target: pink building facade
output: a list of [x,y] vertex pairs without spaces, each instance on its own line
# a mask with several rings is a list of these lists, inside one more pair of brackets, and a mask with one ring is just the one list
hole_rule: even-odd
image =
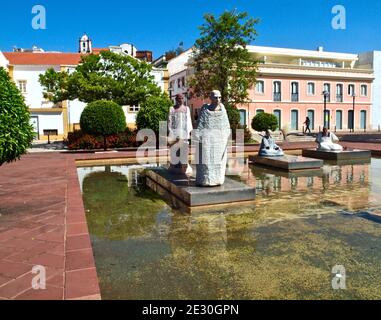
[[[248,102],[237,106],[241,115],[241,124],[250,127],[253,117],[260,112],[272,113],[278,117],[279,128],[292,132],[302,132],[307,115],[311,119],[311,131],[319,131],[325,124],[332,130],[340,131],[361,130],[370,130],[372,126],[371,112],[372,104],[372,86],[374,78],[373,69],[360,66],[358,54],[326,52],[321,48],[315,51],[267,47],[249,46],[248,49],[253,57],[258,63],[257,85],[250,89]],[[172,66],[176,66],[177,75],[179,70],[187,75],[186,79],[191,75],[191,71],[188,67],[188,61],[184,62],[185,55],[172,61]],[[189,104],[193,112],[209,101],[201,99],[190,99]],[[185,88],[189,93],[192,88]],[[189,51],[185,57],[189,59]],[[326,98],[322,93],[326,91]],[[169,71],[171,78],[171,67]]]

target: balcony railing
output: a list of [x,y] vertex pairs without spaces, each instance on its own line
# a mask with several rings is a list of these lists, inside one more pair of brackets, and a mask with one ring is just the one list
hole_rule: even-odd
[[273,93],[273,99],[276,103],[277,102],[281,101],[281,93],[275,93],[277,92]]
[[291,101],[294,102],[298,102],[299,100],[299,94],[298,93],[295,93],[291,94]]
[[343,102],[343,95],[341,94],[337,94],[336,97],[336,102]]

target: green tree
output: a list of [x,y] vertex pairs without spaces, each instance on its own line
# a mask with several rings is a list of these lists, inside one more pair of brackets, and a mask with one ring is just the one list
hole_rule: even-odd
[[104,150],[107,150],[107,144],[106,142],[107,136],[123,132],[126,128],[126,119],[122,107],[117,104],[113,102],[104,100],[89,103],[82,113],[80,121],[81,129],[84,132],[91,135],[99,136],[103,136],[104,140]]
[[20,92],[10,78],[7,72],[4,68],[0,68],[0,166],[2,165],[19,159],[22,154],[26,153],[28,147],[30,147],[34,135],[33,128],[30,124],[30,114],[22,96]]
[[172,104],[171,100],[170,100],[166,94],[162,94],[161,96],[153,96],[148,98],[141,106],[136,119],[136,123],[138,130],[145,129],[150,129],[154,131],[158,136],[159,130],[159,125],[160,121],[167,121],[168,117],[169,110]]
[[272,114],[264,113],[259,113],[253,118],[252,123],[252,127],[254,130],[259,132],[268,130],[269,129],[273,131],[277,130],[278,124],[278,120],[276,116]]
[[223,104],[231,103],[234,105],[245,102],[248,97],[248,90],[254,85],[256,80],[257,62],[252,59],[247,47],[255,38],[257,34],[255,26],[260,20],[249,18],[247,13],[239,13],[226,11],[218,18],[211,14],[204,15],[205,23],[199,27],[200,31],[200,38],[196,41],[191,64],[194,70],[194,74],[190,80],[190,84],[197,96],[207,97],[210,92],[215,89],[221,90]]
[[88,103],[100,100],[106,100],[113,101],[120,105],[138,105],[145,101],[149,96],[156,95],[160,95],[161,90],[155,83],[151,72],[153,67],[144,61],[138,60],[132,57],[114,53],[109,51],[103,51],[99,54],[92,54],[83,56],[81,62],[72,74],[65,71],[57,72],[50,68],[45,74],[40,76],[40,82],[44,89],[44,97],[56,103],[61,101],[78,99],[81,101]]

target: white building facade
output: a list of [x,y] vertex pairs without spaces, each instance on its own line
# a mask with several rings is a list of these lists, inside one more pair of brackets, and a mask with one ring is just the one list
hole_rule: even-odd
[[372,128],[375,130],[381,130],[381,51],[373,51],[371,52],[361,53],[359,56],[359,61],[358,63],[360,67],[365,68],[371,68],[374,72],[374,77],[375,79],[372,86],[372,97],[373,101],[372,114]]
[[[91,40],[86,34],[79,39],[79,48],[78,53],[45,52],[42,50],[31,50],[19,49],[13,52],[0,52],[0,65],[8,70],[9,74],[23,95],[31,113],[31,122],[34,127],[36,140],[47,140],[49,135],[50,141],[66,139],[68,133],[80,128],[80,118],[83,111],[87,104],[77,100],[73,101],[65,101],[61,103],[55,104],[47,100],[43,96],[43,89],[39,81],[39,77],[52,67],[57,72],[62,71],[73,72],[80,62],[82,55],[92,53],[97,54],[104,50],[108,50],[121,54],[136,56],[137,50],[133,45],[127,44],[101,49],[93,48]],[[160,87],[163,92],[167,92],[169,79],[167,69],[163,68],[153,68],[151,73],[156,84]],[[135,128],[136,118],[140,106],[122,106],[126,116],[127,125],[132,128]]]

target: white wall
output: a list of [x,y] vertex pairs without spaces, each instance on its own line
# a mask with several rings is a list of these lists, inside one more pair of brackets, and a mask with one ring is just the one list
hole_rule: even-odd
[[374,51],[372,52],[361,53],[359,56],[359,61],[358,66],[364,68],[372,68],[374,71],[374,75],[375,79],[372,85],[372,98],[371,119],[371,123],[372,129],[378,129],[379,124],[381,127],[381,51]]
[[57,71],[61,71],[59,66],[28,66],[18,65],[14,67],[14,80],[16,83],[21,80],[27,81],[27,86],[26,88],[27,92],[24,96],[26,101],[27,106],[31,108],[49,108],[53,106],[53,103],[46,101],[43,97],[43,89],[39,82],[39,75],[45,73],[48,68],[53,68]]
[[375,51],[374,54],[374,66],[373,64],[374,69],[375,79],[373,85],[373,97],[372,118],[372,125],[373,129],[378,129],[379,124],[381,127],[381,51]]
[[155,83],[159,86],[162,91],[163,93],[165,89],[164,83],[164,79],[165,73],[163,69],[155,68],[153,68],[151,72],[151,74],[154,78]]
[[32,112],[31,114],[32,118],[34,116],[38,117],[39,131],[40,136],[44,135],[44,130],[58,130],[58,134],[64,134],[63,121],[63,115],[61,111],[60,111],[52,113],[53,112],[40,112],[36,113]]
[[5,67],[3,68],[7,69],[8,62],[4,55],[3,55],[1,51],[0,52],[0,67]]
[[80,118],[83,111],[87,104],[82,102],[78,100],[73,100],[75,101],[69,101],[68,104],[68,122],[71,124],[79,124],[80,122]]

